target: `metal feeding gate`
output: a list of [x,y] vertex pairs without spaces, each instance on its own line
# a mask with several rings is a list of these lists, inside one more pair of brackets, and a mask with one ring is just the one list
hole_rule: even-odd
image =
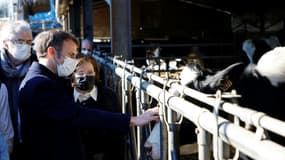
[[[239,96],[233,92],[229,93],[223,93],[219,90],[214,94],[211,95],[202,93],[190,88],[180,85],[179,81],[175,79],[169,79],[166,77],[161,77],[143,68],[138,68],[131,62],[124,61],[117,57],[112,58],[107,56],[101,57],[94,55],[93,57],[101,66],[103,72],[110,75],[105,75],[112,83],[113,89],[121,96],[122,112],[134,115],[138,115],[145,111],[155,100],[160,109],[160,125],[159,144],[160,152],[157,159],[166,160],[173,160],[180,159],[179,144],[177,140],[177,130],[183,117],[189,120],[196,126],[196,131],[193,135],[197,136],[196,159],[203,160],[208,160],[213,159],[217,160],[242,159],[273,160],[285,160],[285,147],[273,141],[264,139],[264,135],[269,131],[283,137],[285,136],[285,122],[276,119],[269,116],[264,113],[240,106],[236,103]],[[131,128],[129,139],[130,143],[130,159],[138,160],[142,159],[152,159],[144,145],[146,140],[153,128],[154,124],[149,124],[148,126]],[[186,96],[199,101],[202,106],[185,99]],[[208,104],[211,108],[201,107]],[[130,98],[134,94],[135,100]],[[220,115],[223,111],[223,116]]]

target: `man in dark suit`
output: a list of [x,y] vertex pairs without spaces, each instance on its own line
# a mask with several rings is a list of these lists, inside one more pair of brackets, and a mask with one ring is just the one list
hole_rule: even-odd
[[71,34],[67,32],[54,30],[40,32],[35,39],[34,49],[37,53],[38,61],[33,63],[20,86],[19,93],[19,101],[22,118],[22,123],[23,141],[25,145],[29,156],[27,159],[32,160],[84,160],[84,153],[81,147],[82,146],[79,132],[80,128],[96,128],[113,129],[122,132],[127,132],[130,126],[141,126],[153,120],[158,120],[158,108],[151,109],[136,117],[132,117],[126,114],[108,112],[95,109],[90,109],[82,108],[79,104],[75,103],[73,98],[70,94],[70,82],[66,83],[66,77],[73,73],[78,62],[75,58],[77,53],[79,44],[76,38]]

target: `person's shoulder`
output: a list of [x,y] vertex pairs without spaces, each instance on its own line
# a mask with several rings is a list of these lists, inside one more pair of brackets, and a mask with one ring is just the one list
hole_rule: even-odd
[[34,70],[30,69],[23,80],[22,79],[21,88],[24,86],[29,87],[36,88],[40,87],[41,88],[47,88],[52,87],[55,82],[52,78],[45,74],[39,74],[40,70]]

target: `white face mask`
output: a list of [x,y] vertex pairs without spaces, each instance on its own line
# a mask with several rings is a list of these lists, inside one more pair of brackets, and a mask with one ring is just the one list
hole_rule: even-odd
[[11,46],[9,51],[12,56],[16,59],[20,61],[24,61],[28,59],[31,55],[31,46],[27,44],[13,44],[13,46],[12,48]]
[[72,74],[76,68],[77,65],[79,61],[77,60],[66,56],[64,59],[64,63],[62,64],[57,64],[57,68],[58,76],[60,77],[64,77],[68,76]]

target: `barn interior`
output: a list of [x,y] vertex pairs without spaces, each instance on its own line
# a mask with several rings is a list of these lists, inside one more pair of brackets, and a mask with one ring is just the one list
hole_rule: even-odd
[[[25,17],[32,25],[35,34],[43,30],[61,27],[73,33],[80,39],[86,38],[94,41],[97,50],[106,52],[116,55],[121,55],[128,59],[145,57],[147,51],[160,47],[160,57],[167,57],[184,58],[195,52],[199,52],[203,57],[209,67],[222,68],[234,62],[247,59],[242,50],[242,42],[247,39],[258,39],[274,37],[279,42],[279,46],[284,44],[284,7],[279,0],[264,1],[252,0],[248,1],[244,0],[233,0],[231,1],[223,0],[134,0],[130,1],[126,0],[117,1],[103,0],[37,0],[31,1],[27,0],[23,0]],[[38,15],[44,12],[49,13],[45,16]]]
[[[284,37],[285,19],[284,5],[278,0],[265,1],[251,0],[160,0],[62,0],[21,0],[24,7],[24,18],[30,22],[35,35],[44,30],[56,28],[61,28],[72,33],[80,40],[87,38],[94,42],[95,49],[94,53],[101,55],[119,56],[123,60],[135,60],[135,65],[140,67],[146,64],[146,58],[152,53],[160,52],[157,58],[161,59],[168,63],[172,60],[182,61],[186,59],[195,59],[192,55],[202,60],[205,68],[209,68],[214,71],[223,69],[233,63],[243,61],[247,62],[248,60],[243,50],[243,42],[248,39],[257,40],[269,39],[273,48],[277,46],[283,46],[285,41]],[[116,89],[118,88],[114,74],[110,75],[110,71],[108,78],[104,79],[104,83]],[[5,8],[6,6],[0,2],[0,7]],[[133,67],[130,67],[128,71],[133,72]],[[0,16],[5,13],[0,10]],[[126,67],[120,69],[125,71]],[[125,74],[121,77],[125,78]],[[124,96],[122,92],[120,96]],[[142,79],[143,76],[138,76]]]
[[[200,52],[204,58],[209,67],[223,67],[241,59],[246,59],[242,50],[242,42],[247,39],[258,39],[266,37],[273,37],[277,38],[282,46],[284,39],[284,11],[280,1],[275,0],[268,2],[253,0],[249,1],[243,0],[225,1],[227,0],[214,0],[210,1],[204,0],[139,0],[115,2],[103,0],[95,0],[83,3],[77,2],[76,0],[70,1],[59,0],[55,2],[59,6],[56,12],[58,18],[68,12],[72,15],[77,15],[72,13],[72,9],[81,13],[79,17],[70,20],[70,30],[80,37],[87,37],[91,35],[95,41],[98,50],[104,50],[111,53],[111,47],[110,42],[122,39],[126,41],[130,41],[131,57],[144,57],[146,49],[159,47],[161,52],[161,57],[184,57],[188,55],[192,52]],[[126,34],[117,39],[112,32],[119,32],[121,31],[129,32],[130,36]],[[131,23],[128,25],[117,25],[117,23]],[[92,29],[90,29],[89,21],[92,21]],[[92,12],[91,16],[85,11],[88,10]],[[80,26],[74,22],[80,20]],[[110,28],[116,25],[119,29]],[[92,4],[92,8],[88,8],[88,4]],[[127,16],[124,10],[129,10]],[[127,38],[120,38],[129,36],[131,40]],[[78,9],[74,8],[76,5]]]

